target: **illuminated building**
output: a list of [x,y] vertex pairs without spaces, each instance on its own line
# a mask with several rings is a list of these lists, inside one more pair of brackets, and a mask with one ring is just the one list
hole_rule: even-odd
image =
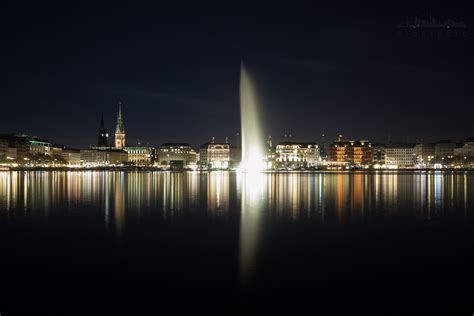
[[462,145],[456,148],[454,148],[454,156],[459,157],[473,158],[474,156],[474,138],[468,138]]
[[415,155],[416,159],[416,164],[420,167],[431,167],[434,161],[435,153],[435,145],[433,144],[429,144],[425,143],[423,144],[419,144],[415,145],[414,150]]
[[378,165],[380,166],[385,165],[385,156],[386,146],[383,144],[374,144],[372,145],[373,157],[373,163],[374,165]]
[[434,149],[434,155],[435,157],[438,161],[450,158],[453,158],[454,154],[454,149],[456,146],[456,144],[451,142],[447,140],[443,140],[435,144]]
[[100,148],[96,147],[90,149],[80,150],[80,158],[84,166],[101,166],[118,165],[122,165],[128,162],[128,155],[126,151],[117,149],[107,148]]
[[322,133],[320,139],[320,155],[322,159],[327,159],[329,156],[329,145],[326,141],[326,137],[324,133]]
[[199,153],[201,167],[206,167],[210,169],[226,169],[229,167],[230,157],[230,145],[228,142],[224,143],[215,143],[213,138],[213,141],[209,143],[210,142],[201,145]]
[[276,146],[276,153],[275,158],[277,167],[288,168],[311,167],[316,166],[320,161],[319,146],[315,143],[284,142],[282,142]]
[[124,149],[126,145],[125,138],[125,132],[123,124],[121,108],[121,101],[119,101],[119,110],[117,120],[117,124],[115,134],[115,148],[120,150]]
[[63,148],[64,146],[57,144],[53,144],[51,148],[52,154],[53,155],[60,156],[63,150]]
[[48,142],[40,140],[31,140],[30,138],[29,143],[29,153],[32,154],[37,154],[52,155],[52,144]]
[[108,147],[108,134],[106,131],[104,123],[104,117],[102,112],[100,127],[98,135],[98,142],[97,146],[100,147]]
[[124,149],[128,154],[128,161],[133,163],[134,165],[141,166],[148,166],[152,164],[153,162],[153,158],[155,149],[151,147],[125,147]]
[[385,161],[387,166],[401,167],[403,168],[408,167],[412,167],[416,164],[416,159],[414,149],[414,145],[408,144],[391,144],[387,146],[385,153]]
[[16,148],[16,153],[18,158],[23,158],[29,155],[34,155],[38,154],[43,155],[52,155],[52,145],[49,141],[41,139],[35,136],[31,136],[23,134],[17,135],[1,135],[0,137],[3,141],[7,141],[8,148]]
[[339,135],[338,140],[330,144],[330,160],[336,162],[347,162],[354,166],[365,166],[373,164],[373,151],[372,146],[370,142],[366,140],[348,140],[346,141],[342,140],[342,135]]
[[158,151],[158,163],[162,165],[169,165],[173,162],[182,162],[184,166],[195,165],[197,158],[196,150],[186,143],[166,143],[159,146]]
[[365,140],[358,141],[349,141],[348,152],[349,162],[354,165],[358,166],[363,165],[369,165],[373,163],[373,151],[369,142]]
[[273,169],[276,165],[276,146],[273,146],[272,136],[268,136],[267,143],[266,165],[266,168],[269,169]]
[[17,149],[17,148],[12,147],[8,147],[6,154],[6,158],[9,159],[16,159],[18,158]]
[[81,162],[81,151],[77,149],[72,149],[66,148],[64,149],[63,149],[60,155],[69,165],[79,165]]

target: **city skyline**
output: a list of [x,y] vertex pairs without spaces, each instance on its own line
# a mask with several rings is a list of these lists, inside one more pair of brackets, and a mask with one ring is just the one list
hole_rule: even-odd
[[[281,129],[278,133],[265,135],[267,138],[262,138],[263,143],[269,136],[276,143],[280,143],[289,141],[298,142],[314,142],[319,143],[336,141],[342,137],[346,140],[364,139],[376,144],[394,144],[403,143],[410,144],[433,143],[448,141],[455,143],[460,143],[473,138],[470,134],[461,135],[457,138],[443,137],[438,138],[432,137],[424,138],[413,135],[402,138],[390,135],[383,137],[379,135],[375,137],[376,141],[368,137],[355,137],[352,135],[348,135],[340,131],[333,135],[329,135],[325,133],[316,134],[307,138],[303,138],[298,135],[294,135],[292,131],[288,129]],[[88,145],[80,146],[71,145],[73,141],[66,141],[66,143],[60,143],[54,140],[44,136],[40,133],[27,133],[23,131],[18,132],[4,131],[0,135],[25,135],[48,140],[55,144],[60,144],[68,148],[109,147],[116,147],[116,134],[119,127],[118,121],[122,122],[122,99],[120,98],[118,102],[118,109],[117,122],[112,125],[106,125],[104,117],[104,112],[100,112],[99,127],[95,129],[95,139],[90,139]],[[230,143],[236,142],[234,138],[241,132],[238,127],[232,135],[224,135],[220,133],[209,135],[200,142],[194,143],[182,139],[177,141],[173,141],[162,139],[159,141],[154,141],[138,135],[135,140],[127,140],[127,145],[132,146],[157,146],[161,144],[172,142],[183,142],[188,143],[197,148],[203,144],[214,139],[225,140]],[[107,146],[101,144],[101,142],[107,142]],[[86,134],[91,134],[90,127]],[[107,133],[111,130],[116,131],[113,133]],[[85,144],[87,142],[83,141],[81,143]],[[172,139],[177,139],[173,136]]]
[[[355,139],[370,139],[378,143],[390,139],[401,141],[452,139],[459,140],[474,134],[470,118],[474,102],[473,81],[472,77],[474,48],[469,38],[472,27],[472,13],[463,5],[446,8],[426,3],[393,8],[346,5],[332,9],[308,5],[289,9],[276,3],[273,7],[255,6],[249,12],[244,5],[230,8],[166,7],[156,11],[154,7],[107,8],[99,5],[92,13],[87,6],[70,11],[60,6],[51,7],[47,5],[4,19],[14,32],[5,36],[7,51],[2,82],[2,115],[0,119],[1,133],[23,133],[36,135],[75,147],[86,147],[96,142],[96,130],[83,127],[97,125],[97,118],[101,112],[107,113],[106,128],[111,132],[117,99],[122,98],[128,123],[127,139],[132,144],[138,142],[154,144],[185,141],[197,146],[212,137],[231,137],[240,129],[238,87],[240,61],[244,59],[255,80],[263,109],[264,134],[271,135],[278,142],[288,130],[296,138],[309,141],[322,134],[335,137],[340,133]],[[408,16],[418,15],[421,11],[443,20],[459,20],[466,24],[467,36],[454,39],[412,38],[396,35],[396,28]]]

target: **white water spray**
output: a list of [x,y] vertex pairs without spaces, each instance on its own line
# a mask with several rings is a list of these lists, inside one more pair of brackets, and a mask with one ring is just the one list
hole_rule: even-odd
[[257,98],[255,91],[254,85],[243,63],[241,64],[240,85],[240,100],[241,122],[242,150],[242,160],[240,168],[242,171],[251,172],[259,172],[265,167],[264,158],[264,153],[265,153],[258,109]]

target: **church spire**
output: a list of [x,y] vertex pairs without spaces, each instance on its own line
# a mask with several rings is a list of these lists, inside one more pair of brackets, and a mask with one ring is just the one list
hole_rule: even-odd
[[102,112],[101,118],[99,131],[98,138],[98,147],[107,147],[108,145],[108,135],[105,128],[104,119],[103,113]]
[[122,116],[122,110],[121,112],[122,103],[123,102],[119,101],[119,110],[117,120],[116,134],[118,132],[124,133],[124,130]]
[[115,133],[115,147],[118,149],[124,149],[125,145],[125,132],[123,124],[122,113],[122,109],[121,111],[122,103],[120,99],[119,101],[119,110],[117,120],[117,125]]

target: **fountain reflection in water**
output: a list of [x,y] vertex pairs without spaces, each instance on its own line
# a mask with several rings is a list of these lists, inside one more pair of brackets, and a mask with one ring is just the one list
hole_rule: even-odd
[[241,213],[240,226],[239,257],[241,282],[245,284],[250,282],[254,274],[256,266],[256,259],[258,240],[261,228],[261,216],[263,211],[264,205],[265,174],[257,172],[248,172],[239,174],[237,180],[241,182],[237,186],[241,188]]

